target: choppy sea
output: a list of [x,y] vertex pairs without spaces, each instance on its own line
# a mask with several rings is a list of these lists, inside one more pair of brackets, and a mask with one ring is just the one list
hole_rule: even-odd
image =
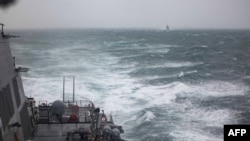
[[[76,99],[86,99],[91,100],[108,114],[112,113],[115,123],[122,125],[126,132],[121,136],[129,141],[223,141],[223,125],[228,124],[250,124],[250,31],[238,30],[175,30],[171,31],[132,29],[74,29],[70,30],[12,31],[11,33],[22,37],[10,40],[13,54],[16,58],[16,65],[31,68],[27,73],[22,73],[23,82],[26,95],[34,97],[39,101],[46,100],[50,102],[62,98],[63,76],[76,76]],[[72,83],[68,82],[65,88],[72,89]]]

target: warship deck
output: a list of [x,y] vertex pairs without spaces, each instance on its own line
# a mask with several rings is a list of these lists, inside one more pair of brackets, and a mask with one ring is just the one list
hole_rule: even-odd
[[[35,131],[33,135],[33,140],[38,141],[63,141],[67,138],[68,132],[73,132],[78,129],[80,129],[85,130],[90,128],[90,123],[69,123],[65,124],[65,123],[63,124],[38,124]],[[76,141],[81,140],[80,136],[76,135],[75,134],[74,139]]]

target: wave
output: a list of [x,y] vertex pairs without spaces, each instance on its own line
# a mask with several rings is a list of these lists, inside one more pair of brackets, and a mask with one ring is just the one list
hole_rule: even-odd
[[[238,111],[227,109],[214,109],[210,107],[200,107],[200,102],[208,99],[211,97],[222,97],[230,95],[244,95],[248,91],[248,87],[241,84],[235,84],[226,82],[214,81],[210,82],[206,82],[199,84],[187,84],[180,82],[175,82],[162,86],[147,86],[141,85],[133,94],[133,99],[127,99],[124,105],[119,109],[124,109],[118,112],[122,114],[125,110],[127,115],[123,124],[126,128],[130,127],[130,130],[136,131],[142,128],[146,128],[150,125],[151,128],[146,129],[148,134],[143,134],[143,131],[137,131],[142,135],[141,139],[144,138],[151,136],[152,140],[156,140],[162,137],[162,139],[170,137],[178,140],[183,139],[188,140],[201,140],[202,137],[212,141],[214,139],[219,140],[223,136],[218,133],[214,133],[213,130],[222,130],[223,124],[238,123],[236,116]],[[118,104],[123,104],[123,98],[120,98],[118,103],[113,103],[114,105]],[[196,135],[192,138],[190,134]],[[152,136],[151,135],[157,134],[159,136]],[[125,109],[132,109],[132,110],[126,111]],[[178,101],[183,98],[182,102]],[[162,129],[162,133],[158,131]],[[126,108],[128,107],[134,107],[132,108]]]
[[[72,75],[76,76],[76,88],[75,90],[77,99],[86,99],[91,100],[108,114],[112,112],[116,123],[123,125],[125,132],[124,136],[129,140],[185,140],[190,141],[211,140],[220,140],[223,138],[222,134],[222,128],[224,124],[233,124],[239,122],[239,112],[243,109],[231,108],[231,104],[238,101],[231,101],[236,97],[244,98],[249,93],[249,86],[244,84],[250,77],[243,75],[243,83],[232,78],[233,75],[213,75],[225,67],[234,68],[235,71],[230,73],[244,72],[247,74],[246,68],[241,68],[237,69],[237,66],[223,66],[230,54],[225,53],[218,56],[213,55],[217,53],[226,52],[228,48],[223,47],[228,44],[238,44],[232,40],[228,41],[220,37],[216,38],[213,37],[214,33],[210,33],[204,38],[202,33],[198,32],[183,31],[181,34],[176,32],[165,34],[161,34],[153,32],[149,32],[147,35],[143,33],[118,32],[98,31],[93,32],[86,31],[83,33],[79,32],[70,34],[60,34],[60,36],[44,36],[44,33],[33,38],[36,33],[29,37],[28,41],[21,39],[12,45],[17,56],[22,59],[19,63],[29,67],[30,71],[23,74],[25,93],[29,96],[34,96],[38,101],[46,99],[52,100],[62,99],[62,75]],[[235,63],[242,61],[247,60],[247,56],[237,56],[237,54],[233,54]],[[163,83],[150,83],[158,79],[168,79]],[[240,50],[244,52],[245,48],[240,45]],[[206,67],[206,64],[211,64],[211,67]],[[190,36],[200,36],[195,38]],[[217,49],[207,49],[215,47]],[[206,75],[205,79],[202,75]],[[246,106],[239,103],[242,106]]]
[[166,62],[166,63],[154,65],[151,65],[144,67],[141,68],[178,68],[187,67],[191,67],[199,65],[201,65],[204,63],[202,62]]

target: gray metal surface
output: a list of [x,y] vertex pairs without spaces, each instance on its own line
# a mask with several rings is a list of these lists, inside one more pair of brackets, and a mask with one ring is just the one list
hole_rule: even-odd
[[20,74],[16,70],[14,60],[11,53],[11,49],[9,45],[9,40],[10,36],[2,36],[5,34],[1,32],[0,39],[0,132],[1,130],[0,137],[0,141],[15,141],[13,140],[25,141],[25,139],[30,139],[32,129],[27,127],[31,127],[31,122],[29,119],[29,115],[27,111],[27,107],[25,106],[27,98],[25,97]]
[[16,81],[18,81],[16,77],[14,78],[13,79],[13,85],[15,96],[17,107],[19,107],[21,103],[20,95],[19,90],[18,82]]
[[66,124],[38,124],[33,136],[34,138],[45,137],[54,137],[65,136],[66,138],[68,132],[76,130],[80,128],[85,129],[89,129],[90,125],[89,123],[68,123]]
[[0,34],[0,90],[10,82],[15,75],[15,72],[13,59],[11,54],[11,50],[10,48],[8,39],[4,39]]

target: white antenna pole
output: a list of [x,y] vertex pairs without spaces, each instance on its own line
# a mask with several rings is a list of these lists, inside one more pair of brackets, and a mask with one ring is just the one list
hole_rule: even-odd
[[75,101],[75,76],[73,76],[73,104]]
[[63,76],[63,102],[65,102],[65,76]]

